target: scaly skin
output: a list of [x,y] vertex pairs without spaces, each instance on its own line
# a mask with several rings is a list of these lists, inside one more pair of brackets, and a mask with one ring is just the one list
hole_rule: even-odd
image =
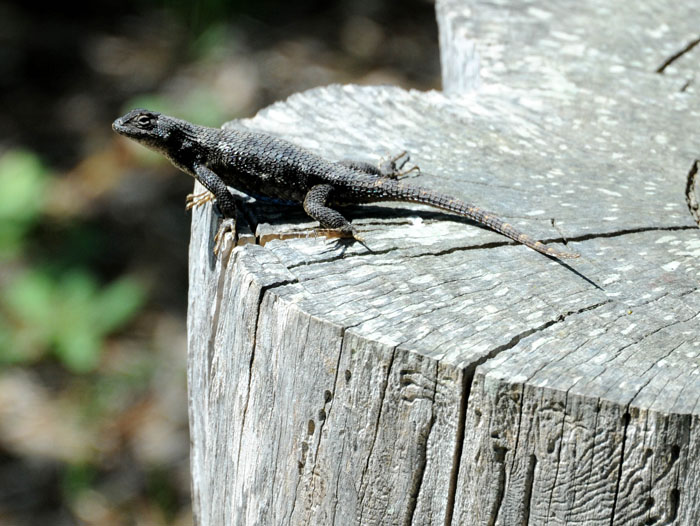
[[112,126],[115,131],[165,155],[176,167],[196,178],[215,196],[217,204],[225,217],[235,217],[235,201],[226,187],[233,187],[252,196],[287,202],[302,203],[306,212],[325,228],[337,230],[340,234],[357,237],[357,230],[330,205],[387,201],[400,201],[426,204],[470,219],[546,255],[558,258],[577,258],[578,254],[549,247],[521,232],[493,214],[453,197],[397,180],[395,164],[377,169],[360,162],[331,162],[307,150],[282,139],[263,133],[240,130],[225,130],[200,126],[155,112],[142,109],[135,109],[115,121]]

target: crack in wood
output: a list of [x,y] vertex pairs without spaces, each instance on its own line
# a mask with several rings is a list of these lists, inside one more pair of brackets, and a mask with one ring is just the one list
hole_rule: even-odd
[[362,520],[364,513],[364,500],[366,493],[366,488],[364,488],[364,478],[368,471],[370,462],[374,449],[380,425],[379,426],[382,413],[384,401],[395,356],[396,351],[396,347],[394,347],[391,354],[380,397],[379,403],[379,407],[375,421],[373,437],[361,477],[360,484],[360,490],[362,493],[360,500],[360,515],[359,524],[362,524]]
[[[513,449],[513,461],[512,459],[509,475],[509,479],[512,480],[514,471],[516,464],[520,439],[520,435],[522,430],[522,419],[525,396],[525,385],[523,382],[518,402],[519,409],[518,414],[518,420],[516,425],[517,429],[515,443]],[[524,493],[526,496],[523,501],[525,505],[523,512],[525,518],[522,524],[526,524],[529,519],[529,511],[532,488],[532,480],[528,481],[528,476],[531,475],[529,467],[524,480]],[[534,454],[530,456],[534,458]],[[528,466],[532,459],[531,457]]]
[[700,38],[698,38],[686,44],[686,46],[676,53],[672,55],[667,59],[657,68],[656,73],[663,74],[666,68],[685,54],[692,50],[696,45],[700,43]]
[[[211,327],[215,328],[219,326],[219,318],[223,299],[220,292],[223,290],[228,273],[220,271],[217,277],[217,283],[215,289],[214,306],[214,310],[212,314]],[[212,379],[212,370],[215,350],[216,334],[216,330],[212,330],[207,343],[207,378]],[[224,268],[228,265],[229,257],[226,258],[226,263],[221,262],[222,268]]]
[[564,430],[567,414],[567,408],[568,398],[570,390],[573,386],[572,386],[567,389],[564,399],[562,420],[560,431],[558,435],[559,439],[559,447],[557,451],[556,468],[555,473],[550,492],[547,510],[547,521],[550,521],[552,501],[558,478],[561,461],[561,455],[564,444]]
[[613,503],[611,509],[610,526],[614,525],[617,503],[619,495],[622,476],[626,442],[628,428],[631,418],[629,411],[629,403],[623,416],[623,430],[618,471],[613,498]]
[[[696,227],[680,225],[680,226],[641,227],[609,232],[590,233],[572,237],[565,237],[548,238],[540,240],[545,244],[556,243],[568,244],[572,242],[586,241],[601,238],[610,238],[633,234],[657,231],[675,231],[696,229]],[[347,247],[343,247],[341,253],[326,258],[296,263],[286,266],[290,271],[296,268],[329,263],[344,259],[382,255],[404,250],[408,247],[400,247],[396,246],[380,250],[369,250],[365,252],[346,253]],[[427,257],[439,257],[464,251],[479,250],[485,250],[507,246],[520,246],[517,242],[501,241],[495,241],[486,243],[464,246],[457,246],[434,252],[425,252],[404,255],[408,259]],[[279,236],[274,239],[285,239],[300,238],[305,236],[289,235],[291,236]],[[561,263],[578,274],[575,270],[566,263]],[[588,282],[599,288],[596,284],[583,276]],[[351,245],[352,240],[341,241]]]
[[[692,320],[700,315],[700,314],[695,314],[685,319],[675,319],[670,322],[655,329],[634,339],[629,343],[617,349],[613,357],[611,358],[617,358],[627,349],[632,346],[640,344],[641,342],[659,332],[672,326],[682,324]],[[655,365],[652,364],[640,377]],[[633,401],[639,393],[638,391],[631,401]],[[674,348],[671,352],[676,349]],[[678,346],[682,345],[682,343]]]
[[598,435],[598,421],[601,410],[601,400],[598,396],[596,400],[595,414],[593,424],[591,428],[592,443],[591,448],[591,458],[587,476],[584,488],[583,495],[588,495],[590,491],[594,491],[591,487],[593,484],[593,478],[595,459],[596,446],[597,444],[596,439]]
[[685,193],[686,201],[689,211],[696,223],[700,226],[700,206],[695,188],[698,171],[698,167],[700,160],[696,159],[693,163],[687,176]]
[[[682,225],[677,226],[642,227],[636,228],[624,229],[617,231],[584,234],[584,235],[568,238],[568,242],[575,242],[584,241],[601,238],[612,238],[626,235],[649,232],[660,231],[672,231],[693,230],[697,227]],[[555,242],[551,240],[543,240],[544,243]]]
[[689,289],[678,294],[678,298],[681,298],[687,296],[687,295],[695,293],[700,287],[693,287]]
[[417,505],[427,465],[427,452],[429,439],[436,420],[435,413],[435,400],[437,393],[437,389],[439,370],[439,362],[435,361],[435,378],[432,391],[431,416],[427,431],[417,436],[418,448],[421,454],[415,471],[411,487],[409,491],[408,507],[404,526],[411,526],[413,523],[413,519]]
[[[338,470],[336,475],[335,486],[335,493],[334,491],[335,498],[333,502],[331,515],[331,519],[330,524],[335,526],[336,522],[337,507],[339,502],[338,494],[339,496],[340,479],[342,471]],[[346,441],[343,439],[340,454],[340,458],[345,458],[345,453]]]
[[505,493],[507,482],[505,457],[508,451],[507,448],[500,446],[494,446],[495,460],[500,466],[498,474],[496,493],[492,509],[489,515],[488,526],[495,526],[499,515]]
[[[590,233],[578,236],[545,238],[541,239],[542,244],[560,243],[566,245],[572,242],[586,241],[601,238],[610,238],[639,233],[658,231],[669,231],[690,230],[696,227],[684,225],[674,226],[642,227],[623,229],[618,231]],[[406,255],[407,258],[431,257],[438,257],[462,251],[481,250],[510,246],[521,246],[515,241],[494,241],[492,242],[463,246],[457,246],[435,252],[428,252]],[[371,250],[349,254],[345,254],[346,246],[342,252],[329,258],[316,260],[310,263],[306,262],[297,263],[287,266],[289,270],[302,266],[306,266],[310,264],[318,264],[327,263],[343,259],[357,257],[365,257],[369,255],[382,255],[401,250],[407,247],[393,247],[381,250]],[[293,233],[288,235],[283,234],[266,236],[265,242],[257,243],[262,245],[273,239],[291,239],[308,238],[312,236]],[[696,160],[688,178],[688,185],[686,191],[688,197],[689,188],[693,188],[690,177],[696,175],[698,168],[698,161]],[[340,239],[335,241],[350,244],[354,243],[352,239],[344,240]],[[697,198],[695,208],[697,213]],[[700,223],[700,216],[696,220]],[[490,231],[485,227],[484,230]]]
[[451,526],[455,508],[457,486],[464,442],[466,426],[466,418],[468,403],[474,376],[473,371],[470,375],[464,370],[462,370],[462,396],[460,402],[455,440],[455,447],[450,475],[444,525]]
[[[323,429],[330,416],[337,387],[339,369],[343,353],[343,347],[346,331],[342,328],[339,340],[338,356],[336,364],[333,382],[333,388],[332,392],[328,391],[324,392],[324,405],[321,411],[320,422],[318,429],[318,437],[312,461],[314,466],[311,469],[311,488],[308,494],[313,495],[317,493],[315,488],[317,478],[320,478],[317,473],[319,452],[323,438]],[[297,481],[297,485],[295,489],[294,501],[296,504],[299,483],[303,477],[300,475]]]
[[670,524],[674,523],[677,517],[679,507],[680,499],[680,490],[677,488],[673,488],[669,494],[669,500],[668,498],[670,512],[666,524]]
[[241,419],[240,434],[237,456],[235,480],[238,480],[238,470],[240,466],[240,457],[246,418],[249,404],[253,371],[253,365],[256,352],[257,340],[257,333],[263,301],[267,289],[266,287],[262,287],[258,296],[256,317],[253,328],[253,334],[251,350],[251,355],[249,360],[246,398],[243,410],[243,414]]
[[[498,347],[470,367],[465,370],[465,379],[468,381],[464,400],[468,400],[469,394],[473,380],[473,375],[476,367],[495,357],[501,352],[514,347],[523,339],[535,333],[543,330],[555,324],[565,320],[569,316],[598,308],[614,301],[611,299],[574,311],[560,315],[557,319],[551,320],[540,326],[517,335],[506,344]],[[527,495],[527,503],[524,514],[525,520],[524,524],[528,524],[534,480],[534,473],[537,463],[537,459],[534,455],[529,461],[526,477],[525,491]],[[505,465],[503,465],[503,477],[499,477],[499,483],[503,482],[503,487],[499,486],[496,505],[493,510],[489,524],[496,523],[506,482]],[[448,498],[448,513],[449,521],[445,521],[445,526],[450,526],[454,509],[454,493],[449,493]],[[564,425],[566,416],[566,401],[569,395],[567,391],[564,407],[564,415],[562,419],[562,426]],[[559,444],[557,470],[558,471],[562,445]],[[457,462],[456,470],[453,474],[458,472],[460,466]],[[471,376],[466,376],[468,371],[471,371]],[[463,437],[460,441],[463,447]],[[464,434],[464,427],[460,430]],[[550,494],[550,508],[552,499]],[[466,404],[464,410],[466,415]]]
[[[652,369],[665,360],[673,353],[678,349],[683,346],[686,342],[683,341],[671,349],[664,355],[659,358],[656,362],[649,365],[646,370],[645,370],[638,375],[639,379],[645,375]],[[640,394],[642,390],[651,380],[651,377],[638,391],[633,399],[634,400]],[[690,321],[689,319],[685,321]]]
[[[308,442],[304,441],[301,446],[302,448],[302,454],[304,457],[304,463],[300,467],[296,481],[294,492],[292,499],[292,505],[289,514],[289,520],[291,521],[297,504],[300,484],[304,479],[303,470],[306,465],[306,455],[308,452]],[[320,438],[322,427],[326,419],[322,419],[319,428],[319,440],[316,445],[315,454],[313,459],[314,465],[311,469],[311,483],[312,488],[309,494],[313,494],[314,490],[314,472],[316,465],[316,459],[318,452],[318,446],[320,443]],[[305,329],[305,334],[304,341],[308,340],[308,336],[310,323],[307,323]],[[341,336],[341,350],[342,348],[342,334]]]
[[537,465],[537,458],[534,453],[529,456],[528,463],[524,484],[524,493],[523,497],[524,507],[523,513],[522,526],[528,526],[529,522],[530,511],[532,506],[532,498],[535,476],[535,472]]
[[548,321],[536,327],[529,329],[517,334],[506,343],[496,347],[481,357],[470,364],[467,368],[468,371],[472,372],[479,366],[489,360],[494,358],[502,352],[510,349],[516,346],[521,340],[538,332],[541,332],[555,324],[563,322],[570,316],[593,310],[612,302],[612,299],[605,300],[582,308],[574,311],[568,311],[560,315],[554,319]]

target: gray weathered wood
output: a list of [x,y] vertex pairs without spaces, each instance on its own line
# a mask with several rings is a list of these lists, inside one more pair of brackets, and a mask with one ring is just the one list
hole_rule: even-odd
[[[245,524],[442,524],[700,524],[700,234],[684,198],[687,178],[700,154],[700,104],[695,81],[700,45],[656,73],[667,59],[698,36],[699,5],[604,3],[534,5],[449,1],[438,2],[439,27],[474,43],[454,50],[442,36],[443,68],[448,94],[383,87],[331,86],[296,95],[261,112],[253,119],[228,124],[276,133],[331,158],[374,159],[406,149],[422,170],[421,182],[503,214],[512,223],[544,240],[567,240],[583,257],[565,266],[471,223],[416,205],[357,206],[347,210],[370,248],[315,237],[312,222],[299,210],[248,204],[245,212],[256,222],[254,231],[220,259],[211,254],[215,225],[210,204],[194,212],[190,258],[189,373],[194,507],[198,525]],[[466,62],[480,66],[480,79],[457,72]]]

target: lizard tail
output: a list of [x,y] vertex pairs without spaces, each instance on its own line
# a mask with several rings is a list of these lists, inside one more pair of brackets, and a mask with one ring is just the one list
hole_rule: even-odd
[[433,207],[445,210],[470,219],[541,253],[561,259],[568,259],[581,257],[579,253],[558,250],[542,243],[521,232],[494,214],[452,197],[422,188],[406,185],[399,182],[396,185],[402,200],[429,205]]

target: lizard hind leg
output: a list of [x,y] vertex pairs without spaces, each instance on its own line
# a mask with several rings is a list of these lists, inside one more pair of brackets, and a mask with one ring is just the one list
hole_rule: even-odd
[[303,204],[304,209],[309,216],[318,221],[323,229],[331,230],[339,237],[349,237],[357,240],[362,241],[355,228],[344,216],[337,211],[327,206],[328,197],[333,190],[333,186],[328,184],[320,184],[312,187],[306,194]]

